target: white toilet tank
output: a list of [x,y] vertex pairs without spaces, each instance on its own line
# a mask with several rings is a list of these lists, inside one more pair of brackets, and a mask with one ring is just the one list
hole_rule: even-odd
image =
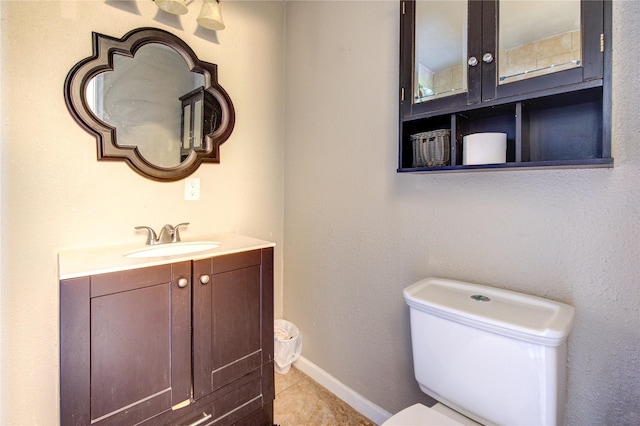
[[485,425],[554,425],[562,422],[565,389],[566,339],[574,322],[574,308],[562,303],[501,289],[439,278],[426,278],[404,289],[404,297],[410,308],[411,331],[415,376],[422,391],[455,410]]

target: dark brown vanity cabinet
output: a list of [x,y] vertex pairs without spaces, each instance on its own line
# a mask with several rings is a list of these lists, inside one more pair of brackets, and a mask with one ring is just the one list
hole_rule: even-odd
[[271,425],[273,418],[274,383],[273,378],[273,247],[210,258],[62,280],[60,284],[61,382],[61,425],[131,425],[135,424],[156,425],[174,424],[225,425],[232,424]]
[[[400,5],[400,103],[398,172],[416,173],[489,169],[599,167],[612,167],[610,134],[611,120],[611,1],[573,0],[561,2],[478,0],[462,2],[403,0]],[[498,132],[507,134],[506,164],[463,165],[463,136],[482,132]],[[416,167],[413,135],[443,130],[449,132],[450,163],[437,167]]]

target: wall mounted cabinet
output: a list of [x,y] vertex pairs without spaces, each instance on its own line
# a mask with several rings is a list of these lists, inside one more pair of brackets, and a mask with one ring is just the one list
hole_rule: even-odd
[[[487,0],[463,2],[417,1],[400,2],[400,111],[399,172],[431,172],[527,168],[612,167],[610,132],[611,103],[610,82],[611,3],[607,1],[591,1],[553,2],[564,9],[550,10],[548,2],[540,9],[540,2]],[[506,164],[462,165],[463,136],[481,132],[507,133]],[[450,162],[440,167],[416,167],[412,135],[446,129],[450,134]]]
[[192,151],[201,151],[206,149],[206,136],[210,137],[221,124],[222,110],[220,104],[212,94],[207,91],[202,86],[179,98],[182,104],[181,127],[180,162],[184,162]]
[[274,378],[273,374],[273,248],[269,247],[201,259],[65,279],[60,281],[61,373],[61,424],[88,425],[144,424],[149,425],[225,425],[230,424],[273,425]]

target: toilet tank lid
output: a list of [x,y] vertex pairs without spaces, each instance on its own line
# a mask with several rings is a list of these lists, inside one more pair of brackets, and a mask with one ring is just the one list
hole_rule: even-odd
[[575,309],[570,305],[538,297],[507,290],[442,278],[426,278],[404,289],[404,297],[408,305],[412,308],[477,328],[526,341],[551,346],[559,346],[565,341],[573,326]]

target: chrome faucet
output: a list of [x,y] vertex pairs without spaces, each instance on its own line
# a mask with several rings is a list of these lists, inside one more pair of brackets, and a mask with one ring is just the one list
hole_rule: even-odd
[[138,230],[145,230],[148,232],[147,236],[146,245],[152,245],[170,243],[180,242],[179,228],[182,226],[186,226],[190,223],[180,223],[180,224],[173,226],[169,224],[164,225],[161,230],[158,237],[152,228],[147,226],[136,226],[135,229]]
[[172,242],[176,242],[174,241],[175,235],[175,229],[172,225],[167,224],[162,227],[162,228],[157,239],[157,244],[162,244]]

